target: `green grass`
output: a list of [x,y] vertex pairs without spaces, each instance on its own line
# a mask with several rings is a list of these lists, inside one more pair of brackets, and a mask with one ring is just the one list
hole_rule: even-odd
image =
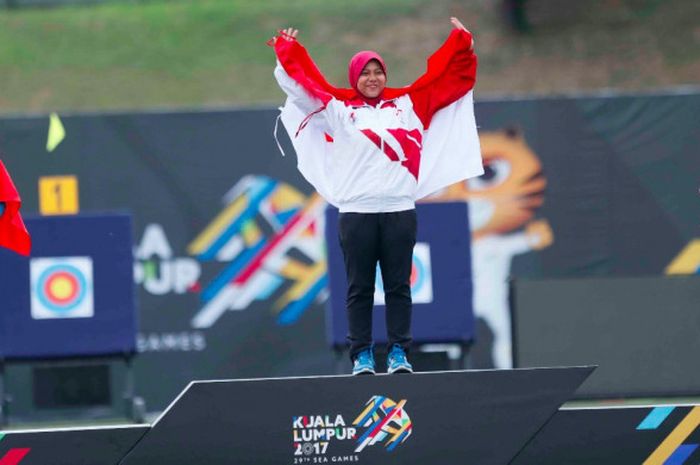
[[379,22],[398,8],[409,14],[426,0],[356,0],[352,1],[306,0],[247,1],[243,0],[197,0],[138,3],[117,3],[49,9],[30,9],[0,12],[0,111],[20,111],[25,110],[127,108],[146,106],[188,106],[206,104],[242,104],[280,100],[272,79],[274,56],[265,43],[279,27],[290,24],[301,29],[307,38],[313,34],[319,37],[312,48],[318,57],[329,57],[336,53],[333,36],[350,27],[357,17]]
[[544,93],[612,87],[631,90],[696,83],[700,74],[700,32],[696,19],[700,13],[700,2],[693,0],[622,0],[586,3],[586,8],[571,6],[579,3],[544,0],[532,0],[532,33],[520,36],[507,30],[499,16],[498,0],[154,0],[137,2],[118,1],[96,5],[43,9],[0,10],[0,113],[131,109],[158,107],[236,106],[280,103],[282,96],[272,79],[273,55],[264,42],[279,28],[290,24],[301,29],[301,38],[331,81],[344,86],[348,56],[362,48],[377,48],[388,60],[390,84],[403,85],[413,80],[423,69],[425,59],[449,32],[449,15],[458,15],[476,34],[480,65],[478,91],[482,93]]

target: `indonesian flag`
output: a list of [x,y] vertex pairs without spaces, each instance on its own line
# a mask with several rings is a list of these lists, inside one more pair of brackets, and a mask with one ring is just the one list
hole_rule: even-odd
[[5,205],[0,207],[0,246],[10,249],[24,256],[29,256],[31,248],[31,239],[19,212],[21,201],[20,197],[2,161],[0,161],[0,203]]
[[[467,31],[454,29],[445,42],[428,60],[426,72],[411,85],[401,88],[385,87],[382,99],[387,100],[406,95],[410,96],[414,111],[422,123],[424,131],[417,180],[416,200],[457,182],[483,174],[483,166],[473,107],[473,88],[476,81],[477,57],[473,50],[472,34]],[[323,161],[328,155],[322,142],[327,135],[315,129],[311,117],[315,113],[324,109],[332,98],[349,103],[358,96],[354,89],[335,87],[327,81],[302,45],[297,40],[285,40],[282,33],[273,46],[278,60],[288,75],[322,106],[315,112],[308,114],[288,101],[282,109],[281,119],[290,136],[298,158],[298,168],[304,176],[326,200],[333,203]]]

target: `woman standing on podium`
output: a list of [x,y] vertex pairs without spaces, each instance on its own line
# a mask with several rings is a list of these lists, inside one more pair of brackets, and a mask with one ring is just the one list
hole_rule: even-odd
[[451,18],[453,29],[445,43],[429,58],[426,73],[408,87],[387,88],[387,68],[380,55],[372,51],[360,51],[350,60],[348,72],[350,88],[337,88],[328,83],[297,38],[298,31],[291,28],[282,31],[270,41],[277,58],[275,76],[287,99],[280,116],[297,154],[299,170],[324,198],[339,209],[339,238],[344,257],[348,286],[346,303],[349,331],[350,352],[354,375],[375,373],[372,331],[372,315],[377,262],[381,270],[386,304],[388,343],[387,373],[411,373],[413,369],[406,356],[412,342],[411,321],[412,306],[410,284],[413,251],[417,230],[415,201],[449,185],[484,173],[473,111],[472,90],[475,82],[477,62],[471,33],[455,18]]

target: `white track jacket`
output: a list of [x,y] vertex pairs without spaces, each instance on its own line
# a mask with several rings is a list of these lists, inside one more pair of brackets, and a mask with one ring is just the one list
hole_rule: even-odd
[[299,42],[281,37],[274,43],[278,62],[274,75],[287,97],[280,116],[295,149],[300,172],[326,200],[344,212],[372,213],[401,211],[414,208],[415,201],[453,183],[482,174],[483,169],[473,110],[472,89],[475,81],[476,58],[471,49],[471,34],[454,29],[446,42],[428,61],[428,71],[411,86],[399,89],[385,88],[383,95],[385,99],[374,107],[358,98],[354,90],[334,88],[327,82]]

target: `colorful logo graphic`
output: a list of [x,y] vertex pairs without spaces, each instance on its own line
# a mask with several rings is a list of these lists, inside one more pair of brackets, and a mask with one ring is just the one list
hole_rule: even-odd
[[60,257],[58,258],[40,258],[32,259],[30,263],[31,297],[31,314],[34,319],[70,318],[88,318],[94,316],[93,275],[92,259],[88,257]]
[[386,441],[385,446],[388,451],[392,451],[400,444],[406,441],[412,432],[412,422],[404,407],[407,400],[402,400],[397,403],[386,397],[375,395],[367,402],[365,410],[353,421],[353,425],[368,428],[366,432],[358,438],[355,452],[361,452],[365,447]]
[[[349,426],[342,414],[314,415],[296,416],[292,418],[292,431],[294,463],[340,463],[361,461],[359,453],[369,446],[384,442],[387,451],[391,452],[399,445],[405,442],[412,432],[412,422],[404,407],[407,400],[402,400],[398,403],[384,396],[375,395],[366,404],[361,414]],[[355,442],[354,454],[350,452]]]
[[[700,406],[694,406],[690,410],[680,422],[643,463],[643,465],[659,465],[684,464],[689,457],[695,452],[699,445],[696,441],[686,442],[700,426]],[[676,408],[673,406],[662,406],[653,408],[637,427],[637,431],[642,431],[655,430],[661,426]]]
[[[432,276],[430,254],[430,246],[426,243],[417,243],[414,248],[412,270],[410,279],[411,285],[411,295],[413,304],[421,304],[433,302],[433,295]],[[377,266],[374,301],[375,305],[385,305],[384,289],[379,266]]]
[[253,302],[271,299],[279,290],[284,289],[271,307],[277,315],[277,322],[282,325],[294,324],[317,297],[324,300],[327,279],[325,253],[322,230],[316,226],[322,219],[326,204],[318,194],[307,197],[292,187],[264,176],[245,176],[224,197],[225,208],[188,246],[188,252],[202,262],[222,262],[226,264],[222,271],[202,289],[203,306],[190,322],[194,328],[209,328],[227,311],[245,310]]

